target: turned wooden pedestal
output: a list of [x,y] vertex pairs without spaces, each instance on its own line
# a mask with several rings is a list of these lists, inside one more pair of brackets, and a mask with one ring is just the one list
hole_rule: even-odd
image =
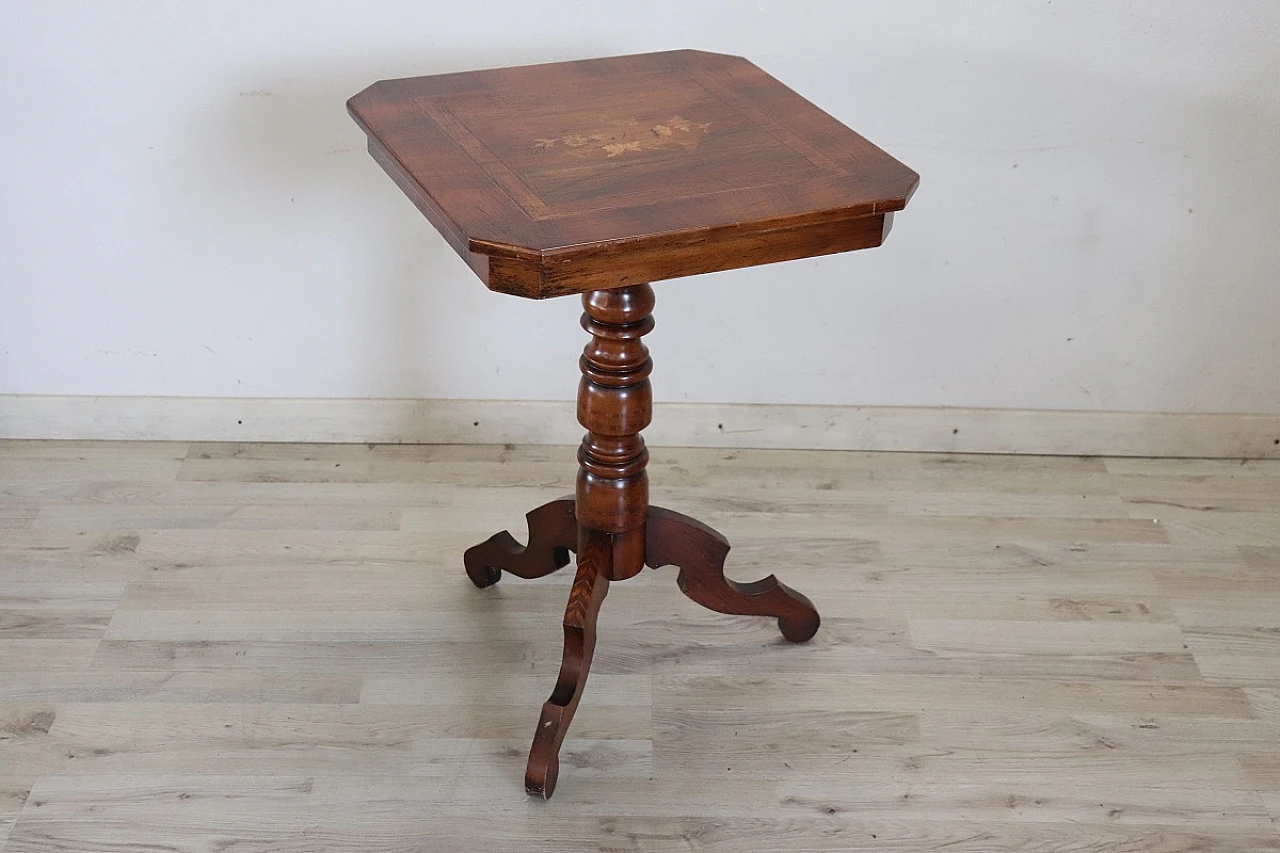
[[528,545],[522,546],[505,530],[464,553],[465,572],[481,588],[497,583],[504,571],[526,579],[540,577],[566,566],[575,552],[578,566],[564,617],[564,654],[559,677],[537,725],[525,779],[528,792],[548,798],[556,786],[559,750],[585,686],[596,640],[596,618],[611,582],[628,579],[648,567],[677,566],[679,589],[712,611],[775,617],[786,640],[803,643],[819,629],[819,615],[809,600],[771,577],[744,585],[725,579],[722,565],[730,546],[720,534],[690,517],[650,505],[643,430],[652,419],[651,361],[642,337],[653,328],[654,280],[879,246],[919,180],[915,173],[745,60],[695,51],[672,52],[384,81],[350,99],[349,110],[368,135],[370,152],[491,290],[532,298],[582,293],[582,326],[591,336],[579,364],[578,419],[587,432],[579,449],[576,493],[528,512]]
[[505,530],[466,552],[464,560],[469,577],[481,588],[497,582],[504,570],[526,579],[550,574],[568,563],[568,550],[577,553],[577,570],[564,619],[565,649],[560,674],[550,699],[543,705],[524,781],[528,792],[549,797],[556,784],[559,748],[583,691],[594,648],[596,617],[611,582],[631,578],[644,568],[677,565],[679,589],[699,604],[722,613],[777,617],[783,636],[796,643],[810,639],[819,627],[819,615],[808,599],[770,577],[745,586],[724,578],[723,563],[730,546],[723,536],[690,517],[648,505],[647,452],[640,432],[651,419],[650,357],[641,337],[653,327],[654,293],[648,284],[584,294],[582,325],[593,335],[580,361],[583,375],[578,394],[578,420],[588,431],[580,448],[576,495],[549,503],[528,513],[529,544],[522,549]]

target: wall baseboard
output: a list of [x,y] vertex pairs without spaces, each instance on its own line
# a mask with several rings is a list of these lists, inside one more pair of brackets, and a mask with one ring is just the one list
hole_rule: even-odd
[[[644,433],[650,445],[711,447],[1226,458],[1280,458],[1280,414],[1204,414],[936,408],[658,403],[654,424]],[[355,442],[573,445],[582,439],[572,402],[374,399],[299,399],[0,395],[0,438],[114,440]]]

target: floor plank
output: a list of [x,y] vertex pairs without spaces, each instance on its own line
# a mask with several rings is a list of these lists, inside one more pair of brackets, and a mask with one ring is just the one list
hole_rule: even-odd
[[616,584],[603,608],[593,674],[563,752],[559,793],[550,803],[529,801],[521,785],[528,740],[558,670],[570,573],[478,591],[461,574],[461,551],[500,528],[524,538],[524,511],[573,490],[572,448],[0,441],[0,848],[7,853],[150,852],[416,853],[423,850],[617,851],[725,853],[847,851],[1280,851],[1280,462],[652,449],[653,503],[701,517],[731,539],[727,574],[743,581],[774,573],[818,602],[824,626],[804,647],[783,642],[771,620],[708,613],[681,596],[669,568]]

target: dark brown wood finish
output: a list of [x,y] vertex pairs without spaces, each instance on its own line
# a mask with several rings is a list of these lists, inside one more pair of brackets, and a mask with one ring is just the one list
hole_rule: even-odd
[[[618,573],[615,560],[627,557],[614,534],[578,526],[573,540],[572,499],[560,499],[528,512],[529,545],[521,548],[506,530],[465,552],[467,574],[479,588],[494,584],[504,570],[525,578],[541,577],[565,566],[560,554],[571,549],[580,556],[564,619],[564,653],[554,692],[542,708],[526,768],[525,785],[529,794],[549,798],[555,790],[559,769],[558,754],[586,685],[596,641],[596,621],[611,578]],[[660,507],[650,507],[646,513],[642,563],[657,569],[672,564],[680,569],[676,581],[681,591],[693,601],[718,613],[775,617],[784,638],[797,644],[812,639],[820,624],[820,616],[808,598],[776,580],[773,575],[745,584],[726,579],[723,567],[730,545],[720,533],[696,520]]]
[[645,567],[678,566],[677,584],[688,598],[716,612],[773,617],[786,640],[804,643],[818,630],[820,619],[811,601],[770,577],[743,585],[723,576],[729,544],[718,532],[687,516],[649,505],[648,452],[641,434],[652,418],[651,359],[641,338],[653,328],[654,280],[877,246],[917,185],[916,174],[742,58],[691,50],[379,82],[350,100],[348,109],[368,134],[371,153],[490,289],[536,298],[582,292],[582,326],[591,336],[581,357],[577,417],[587,432],[578,451],[577,492],[527,513],[528,546],[521,546],[506,530],[465,551],[465,571],[476,587],[492,586],[504,571],[529,579],[550,575],[578,554],[576,573],[565,612],[563,660],[556,686],[541,712],[524,780],[529,793],[549,798],[558,780],[559,752],[585,687],[596,642],[596,619],[611,582],[632,577]]
[[653,328],[654,291],[647,283],[606,291],[594,291],[583,295],[582,327],[592,335],[580,360],[582,376],[579,387],[577,413],[579,422],[588,430],[578,451],[579,470],[576,489],[576,513],[580,527],[609,533],[613,555],[609,565],[610,580],[622,580],[637,574],[644,566],[644,527],[648,506],[647,450],[640,433],[651,421],[652,395],[649,378],[653,366],[641,337]]
[[552,695],[543,706],[528,759],[525,780],[526,792],[548,799],[554,791],[558,777],[558,754],[584,690],[596,642],[596,624],[599,611],[609,587],[614,548],[612,534],[580,528],[577,571],[566,608],[564,620],[564,648],[561,668]]
[[569,564],[569,550],[576,550],[577,524],[574,508],[574,498],[570,496],[544,505],[527,513],[528,546],[520,546],[507,530],[497,533],[488,540],[467,550],[464,554],[464,564],[467,574],[477,587],[484,588],[496,583],[504,570],[521,578],[534,579],[548,575]]
[[917,174],[743,58],[683,49],[661,53],[381,81],[350,99],[348,109],[367,134],[372,155],[492,290],[540,298],[878,246],[888,231],[893,211],[902,210],[918,182]]
[[659,507],[652,507],[647,520],[646,563],[655,569],[672,564],[680,568],[677,583],[681,591],[693,601],[711,610],[727,614],[775,617],[785,639],[796,644],[813,638],[821,622],[818,614],[810,599],[781,583],[772,575],[760,580],[743,584],[725,578],[723,565],[731,546],[723,535],[697,520]]
[[647,284],[583,294],[582,326],[592,336],[580,360],[581,376],[578,398],[578,420],[588,430],[578,451],[579,469],[575,499],[561,498],[527,513],[528,545],[523,547],[505,530],[464,553],[467,576],[481,589],[499,581],[503,570],[524,578],[542,577],[567,565],[569,549],[579,554],[577,571],[566,610],[564,655],[556,687],[542,709],[526,771],[526,790],[535,796],[551,797],[558,778],[558,753],[584,689],[596,641],[596,619],[611,580],[629,579],[645,567],[679,566],[678,586],[691,600],[719,613],[775,617],[785,638],[795,643],[809,640],[819,628],[819,615],[810,601],[772,576],[744,585],[725,578],[723,564],[730,547],[725,537],[695,519],[648,504],[647,450],[640,432],[651,422],[652,396],[649,379],[653,364],[641,338],[653,328],[654,292]]

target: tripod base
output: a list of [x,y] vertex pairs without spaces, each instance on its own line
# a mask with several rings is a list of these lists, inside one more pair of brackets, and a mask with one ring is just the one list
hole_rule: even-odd
[[[585,686],[595,645],[597,617],[612,578],[632,577],[642,566],[618,565],[634,559],[637,548],[618,547],[629,534],[613,534],[579,527],[574,514],[574,498],[562,498],[527,513],[528,545],[522,546],[505,530],[465,552],[464,562],[469,578],[480,588],[497,583],[504,571],[528,579],[546,576],[568,564],[568,551],[578,553],[577,569],[564,619],[565,646],[561,669],[553,693],[542,709],[524,778],[527,792],[548,799],[554,791],[558,774],[558,753]],[[723,566],[730,547],[724,536],[693,518],[658,507],[650,507],[646,518],[642,564],[655,568],[671,565],[678,566],[677,585],[693,601],[718,613],[775,617],[784,638],[795,643],[807,641],[816,633],[821,619],[809,599],[779,582],[774,576],[745,584],[726,579]]]

